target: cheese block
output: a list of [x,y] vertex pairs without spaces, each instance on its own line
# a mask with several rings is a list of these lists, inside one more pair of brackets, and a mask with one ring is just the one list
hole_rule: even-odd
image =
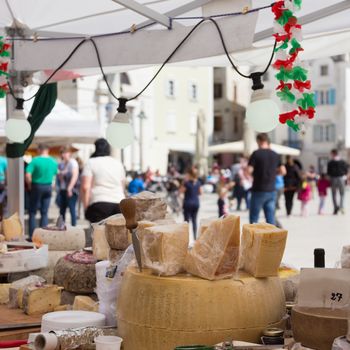
[[208,227],[201,235],[194,244],[193,248],[189,252],[186,257],[185,266],[186,271],[194,275],[210,280],[231,277],[237,271],[239,258],[240,232],[240,220],[239,216],[229,215],[225,217],[217,219],[211,222]]
[[132,197],[135,201],[136,207],[136,221],[140,221],[144,220],[153,221],[166,218],[167,210],[167,204],[164,198],[160,195],[148,191],[144,191],[139,193]]
[[0,304],[7,304],[9,301],[9,294],[10,284],[8,283],[4,283],[6,284],[0,284]]
[[260,223],[256,224],[249,224],[243,225],[241,262],[240,263],[241,268],[256,277],[260,277],[277,276],[279,267],[281,263],[287,239],[287,231],[265,223]]
[[55,285],[45,285],[43,286],[30,286],[25,289],[23,295],[23,308],[24,312],[28,315],[42,314],[54,311],[56,307],[60,305],[61,297],[61,290],[62,288]]
[[97,261],[93,256],[93,255],[86,252],[75,252],[75,253],[66,255],[58,261],[54,269],[54,283],[65,288],[65,290],[73,293],[86,294],[93,293],[96,286],[96,278],[95,265]]
[[64,311],[71,310],[71,305],[67,305],[69,304],[65,305],[59,305],[54,308],[54,311]]
[[264,279],[256,279],[244,272],[239,272],[238,280],[232,279],[210,281],[184,274],[168,277],[161,277],[153,275],[151,271],[146,268],[141,274],[136,267],[129,267],[124,275],[120,293],[117,302],[117,320],[119,336],[123,338],[124,350],[173,350],[176,346],[192,344],[203,344],[214,345],[225,339],[236,339],[255,343],[260,342],[262,330],[268,326],[281,326],[280,322],[285,314],[285,301],[282,287],[278,277],[272,277]]
[[125,252],[125,250],[118,250],[110,249],[109,251],[108,260],[113,264],[118,263],[124,254]]
[[131,242],[129,238],[129,233],[125,225],[125,218],[121,215],[117,215],[107,220],[105,226],[105,236],[108,243],[111,249],[124,250],[128,247]]
[[88,311],[98,312],[99,306],[98,307],[98,302],[94,301],[93,299],[88,296],[76,296],[74,300],[73,306],[73,310],[77,310]]
[[94,257],[98,260],[107,260],[108,258],[110,248],[106,238],[105,229],[105,225],[103,224],[94,224],[92,225],[93,231],[93,244],[92,242],[93,253]]
[[66,230],[60,230],[56,228],[49,229],[51,227],[45,228],[36,228],[33,234],[33,238],[36,242],[40,242],[49,246],[49,250],[56,251],[66,251],[79,250],[85,248],[85,232],[83,228],[79,227],[67,226]]
[[188,223],[184,223],[180,224],[173,224],[154,226],[149,227],[145,229],[143,238],[142,239],[142,248],[144,255],[144,265],[152,269],[156,274],[169,276],[174,275],[183,270],[183,266],[187,252],[189,241],[189,228]]
[[24,241],[23,228],[23,226],[20,220],[18,213],[17,212],[10,217],[2,220],[2,227],[3,233],[6,239],[6,241]]

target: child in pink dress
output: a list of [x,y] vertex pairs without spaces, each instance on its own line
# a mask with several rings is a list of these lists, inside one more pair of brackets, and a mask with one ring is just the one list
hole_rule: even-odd
[[327,188],[330,187],[330,182],[327,178],[325,173],[323,173],[317,183],[317,186],[320,200],[319,205],[319,209],[318,213],[319,215],[323,215],[324,214],[324,210],[325,200],[327,196]]
[[311,199],[312,195],[312,189],[310,184],[308,183],[306,174],[303,174],[301,180],[301,187],[298,193],[298,198],[301,202],[301,216],[308,216],[307,205]]

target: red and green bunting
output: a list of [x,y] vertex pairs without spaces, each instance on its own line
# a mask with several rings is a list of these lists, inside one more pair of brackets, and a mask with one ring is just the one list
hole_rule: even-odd
[[9,50],[11,45],[7,43],[4,38],[0,36],[0,98],[4,98],[5,97],[8,90],[7,78],[9,77],[8,68],[9,68],[10,54]]
[[275,75],[279,83],[276,94],[283,104],[286,111],[280,114],[279,120],[282,124],[286,124],[296,132],[303,130],[307,121],[315,117],[315,109],[314,94],[310,92],[311,86],[311,82],[308,78],[308,71],[301,64],[298,58],[299,53],[303,51],[300,41],[302,40],[301,27],[294,13],[301,9],[302,0],[285,0],[275,2],[272,6],[272,12],[274,13],[275,25],[274,36],[277,42],[275,60],[272,66],[279,72]]

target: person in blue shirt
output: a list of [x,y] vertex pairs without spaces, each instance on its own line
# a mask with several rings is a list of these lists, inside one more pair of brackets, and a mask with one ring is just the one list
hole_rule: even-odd
[[3,156],[0,156],[0,184],[3,185],[5,184],[6,178],[6,172],[8,164],[7,162],[7,158]]
[[132,195],[134,195],[145,190],[145,185],[142,176],[142,174],[138,173],[136,173],[133,178],[133,179],[129,184],[128,188],[128,192]]

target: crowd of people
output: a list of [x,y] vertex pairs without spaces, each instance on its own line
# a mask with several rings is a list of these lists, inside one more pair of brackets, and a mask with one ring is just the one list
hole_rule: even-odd
[[[333,201],[333,215],[345,212],[344,205],[345,186],[348,174],[348,164],[340,158],[337,150],[332,150],[326,173],[318,174],[312,165],[305,171],[300,161],[288,155],[283,163],[280,156],[270,148],[270,141],[267,134],[257,134],[258,149],[248,158],[242,157],[229,168],[221,169],[215,162],[207,178],[199,177],[197,166],[191,166],[186,174],[180,174],[174,165],[170,165],[166,175],[162,176],[158,170],[154,172],[149,168],[143,173],[136,172],[126,173],[122,163],[111,155],[111,147],[105,139],[96,139],[94,152],[84,166],[79,159],[73,158],[70,145],[61,148],[59,162],[49,154],[49,147],[43,143],[38,146],[38,154],[25,168],[26,196],[27,194],[26,206],[29,216],[29,236],[31,237],[36,226],[36,213],[40,210],[40,220],[39,225],[43,227],[48,225],[48,212],[53,191],[56,195],[55,202],[59,208],[60,215],[66,220],[66,212],[69,211],[72,226],[76,226],[80,205],[83,205],[85,218],[91,223],[98,222],[112,215],[120,212],[119,202],[128,195],[134,195],[144,190],[155,192],[163,192],[171,211],[176,215],[183,214],[184,220],[192,224],[194,239],[197,232],[197,217],[200,205],[200,196],[204,191],[217,193],[218,216],[220,217],[233,211],[248,210],[250,223],[259,222],[260,211],[264,212],[266,222],[280,226],[277,215],[283,206],[282,202],[284,198],[286,216],[292,215],[296,197],[300,202],[300,215],[304,216],[308,215],[310,201],[319,196],[318,214],[324,215],[327,195],[331,192]],[[0,191],[2,195],[5,186],[6,158],[2,157],[0,161]]]

